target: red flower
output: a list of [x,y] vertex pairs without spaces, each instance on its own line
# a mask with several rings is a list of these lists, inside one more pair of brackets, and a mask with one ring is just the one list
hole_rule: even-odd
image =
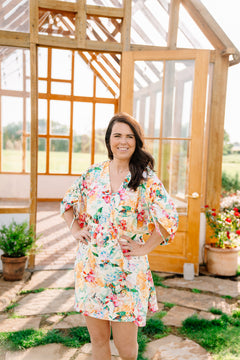
[[232,222],[231,218],[226,218],[225,221],[229,223],[231,223]]
[[206,205],[205,204],[205,208],[208,208],[210,206]]
[[216,211],[215,207],[214,209],[213,207],[212,211]]
[[214,211],[212,214],[212,216],[216,216],[217,215]]
[[234,214],[234,216],[239,217],[240,217],[240,213],[237,211],[235,211]]
[[240,235],[240,230],[237,230],[236,233],[238,235]]
[[227,233],[227,238],[230,239],[230,234],[228,230]]
[[235,207],[232,209],[236,212],[239,212],[239,209],[236,207]]

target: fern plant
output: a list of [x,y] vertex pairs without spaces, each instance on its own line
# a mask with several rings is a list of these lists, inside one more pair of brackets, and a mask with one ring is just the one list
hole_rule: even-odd
[[3,252],[3,255],[7,257],[20,257],[25,256],[29,254],[30,250],[36,251],[36,238],[33,226],[29,227],[27,222],[23,222],[18,224],[14,221],[12,221],[9,226],[3,225],[0,231],[0,248]]

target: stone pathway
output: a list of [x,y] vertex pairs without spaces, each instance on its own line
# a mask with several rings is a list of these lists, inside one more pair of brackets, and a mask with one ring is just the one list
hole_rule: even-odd
[[[17,282],[7,282],[0,278],[0,332],[9,331],[17,331],[25,329],[67,329],[80,326],[86,326],[84,316],[80,314],[63,314],[73,311],[74,293],[73,270],[45,270],[32,273],[26,271],[23,281]],[[193,281],[187,281],[178,275],[160,273],[166,288],[156,287],[159,304],[159,311],[168,310],[166,315],[162,319],[165,324],[175,329],[181,327],[183,320],[195,314],[200,318],[212,319],[219,316],[209,312],[211,307],[217,308],[229,314],[237,305],[240,299],[240,281],[203,276],[196,277]],[[147,346],[144,356],[150,360],[210,360],[211,356],[200,346],[192,341],[174,335],[170,335],[161,339],[150,342]],[[68,348],[60,344],[50,344],[15,352],[0,349],[0,360],[43,360],[47,359],[54,360],[91,360],[91,344],[86,344],[80,348]],[[4,313],[4,309],[12,302],[16,302],[17,306],[11,310],[19,317],[13,318],[9,317],[10,311]],[[118,353],[112,341],[111,344],[112,360],[120,360]],[[166,307],[164,303],[173,303],[173,308]],[[42,288],[42,292],[30,292]],[[232,296],[231,300],[221,296]],[[23,290],[23,295],[18,294]],[[199,292],[193,290],[198,288]]]

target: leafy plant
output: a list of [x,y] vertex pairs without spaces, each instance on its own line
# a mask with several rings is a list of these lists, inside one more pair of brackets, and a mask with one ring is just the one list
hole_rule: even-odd
[[29,254],[30,250],[36,251],[36,244],[35,233],[33,229],[33,226],[29,226],[27,222],[25,222],[18,224],[14,221],[12,221],[9,226],[3,225],[0,231],[0,249],[3,249],[4,256],[11,257],[20,257],[25,256]]
[[239,208],[235,207],[231,210],[227,209],[217,213],[215,209],[210,209],[208,205],[205,206],[205,211],[207,222],[212,229],[213,233],[212,238],[217,239],[213,246],[220,248],[234,248],[240,246],[240,213]]

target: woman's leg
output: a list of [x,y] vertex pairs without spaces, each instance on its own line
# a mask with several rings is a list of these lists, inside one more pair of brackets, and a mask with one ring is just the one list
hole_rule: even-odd
[[110,341],[110,322],[106,320],[102,320],[94,318],[89,316],[85,316],[87,327],[90,335],[92,347],[92,359],[95,360],[111,360]]
[[122,360],[135,360],[137,359],[138,351],[138,345],[137,341],[138,327],[132,322],[111,322],[112,330],[112,331],[114,342],[118,350],[120,356]]

